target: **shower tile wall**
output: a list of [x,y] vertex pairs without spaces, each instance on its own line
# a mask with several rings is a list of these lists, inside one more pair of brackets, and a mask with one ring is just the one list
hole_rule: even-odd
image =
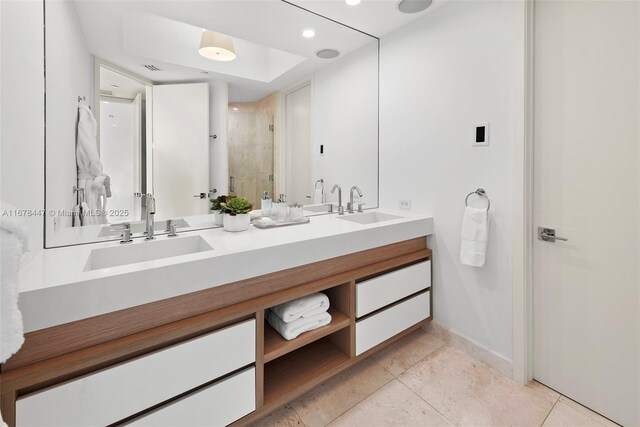
[[273,196],[275,190],[273,177],[274,173],[274,131],[271,130],[273,125],[277,99],[275,93],[260,100],[250,103],[230,103],[228,118],[228,147],[229,175],[234,181],[234,190],[231,194],[247,198],[254,203],[255,208],[259,208],[262,194],[266,190]]

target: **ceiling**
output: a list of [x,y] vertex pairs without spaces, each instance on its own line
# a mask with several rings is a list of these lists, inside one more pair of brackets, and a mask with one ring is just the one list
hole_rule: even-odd
[[[319,69],[371,43],[377,43],[376,39],[279,0],[224,0],[210,1],[188,0],[151,1],[143,0],[76,0],[76,8],[89,51],[94,55],[157,83],[223,80],[229,82],[231,101],[252,101],[297,82]],[[207,60],[198,55],[199,33],[205,29],[220,32],[234,37],[238,58],[230,63],[223,63]],[[325,48],[338,49],[341,54],[339,58],[326,60],[315,57],[315,52]],[[310,40],[301,36],[302,31],[308,28],[315,30],[316,36]],[[161,71],[150,71],[144,65],[153,65]],[[47,22],[48,27],[55,24]]]
[[398,0],[364,0],[356,6],[348,6],[344,0],[285,0],[291,3],[374,36],[379,38],[409,23],[422,16],[437,4],[437,0],[428,8],[422,12],[407,14],[400,12],[397,8]]

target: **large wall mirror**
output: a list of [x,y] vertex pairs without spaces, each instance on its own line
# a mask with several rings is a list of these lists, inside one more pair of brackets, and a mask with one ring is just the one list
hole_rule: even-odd
[[246,1],[133,1],[45,0],[46,72],[46,209],[53,213],[45,219],[46,248],[119,239],[121,224],[129,223],[133,237],[143,236],[153,195],[156,234],[164,232],[167,219],[187,230],[215,227],[209,199],[224,194],[247,197],[258,210],[265,191],[274,199],[283,194],[287,202],[303,204],[307,215],[327,213],[327,203],[336,203],[337,195],[329,192],[336,183],[343,188],[343,205],[352,186],[360,187],[367,209],[378,206],[378,39],[280,0]]

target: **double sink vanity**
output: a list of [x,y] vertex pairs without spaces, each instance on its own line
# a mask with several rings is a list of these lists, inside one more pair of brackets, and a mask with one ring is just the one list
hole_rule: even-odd
[[[20,300],[27,336],[23,348],[2,366],[2,414],[9,425],[206,425],[249,424],[426,323],[431,317],[431,252],[427,247],[427,236],[432,234],[432,218],[413,214],[371,210],[358,214],[316,216],[306,225],[266,230],[253,228],[241,233],[229,233],[219,229],[184,232],[173,238],[159,235],[155,241],[136,240],[127,246],[114,242],[58,248],[41,252],[24,267]],[[287,342],[263,320],[267,308],[319,291],[329,296],[332,323]]]

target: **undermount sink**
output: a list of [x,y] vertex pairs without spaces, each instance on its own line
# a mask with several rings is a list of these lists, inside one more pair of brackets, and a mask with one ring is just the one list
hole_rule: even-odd
[[393,220],[400,219],[404,217],[384,213],[378,212],[369,212],[365,213],[355,214],[352,215],[348,214],[344,216],[339,216],[336,218],[348,221],[355,222],[361,224],[370,224]]
[[197,236],[182,236],[149,242],[141,240],[134,243],[92,250],[87,261],[84,271],[90,271],[100,269],[120,266],[142,262],[174,257],[208,251],[213,249],[202,237]]

